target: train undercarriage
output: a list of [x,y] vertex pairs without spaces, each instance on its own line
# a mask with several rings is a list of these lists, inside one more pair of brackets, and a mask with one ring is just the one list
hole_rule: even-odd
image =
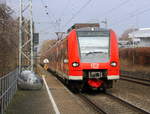
[[79,92],[79,91],[90,90],[88,89],[92,90],[96,90],[105,91],[107,89],[112,88],[113,84],[113,81],[111,80],[107,80],[107,70],[83,70],[83,80],[78,81],[74,80],[66,80],[65,82],[67,85],[71,90]]

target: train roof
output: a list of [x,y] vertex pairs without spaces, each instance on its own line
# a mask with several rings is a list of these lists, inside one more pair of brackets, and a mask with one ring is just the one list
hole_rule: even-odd
[[105,32],[109,32],[109,29],[102,28],[96,27],[88,27],[86,28],[82,28],[75,30],[79,32],[80,30],[81,32],[84,31],[82,32],[87,31],[96,31]]
[[78,23],[74,24],[73,26],[70,26],[72,27],[68,29],[67,32],[69,32],[74,29],[79,30],[77,29],[86,28],[90,28],[94,27],[95,28],[99,28],[100,27],[99,23]]

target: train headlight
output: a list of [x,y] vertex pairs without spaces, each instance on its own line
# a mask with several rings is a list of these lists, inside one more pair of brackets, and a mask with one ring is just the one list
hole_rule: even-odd
[[112,62],[109,64],[113,67],[116,67],[117,65],[117,63],[113,61],[114,62]]
[[74,67],[78,67],[79,65],[79,63],[77,62],[73,62],[72,65]]

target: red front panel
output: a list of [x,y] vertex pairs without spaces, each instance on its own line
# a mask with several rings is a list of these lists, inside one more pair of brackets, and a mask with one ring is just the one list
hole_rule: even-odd
[[[80,57],[79,46],[76,32],[74,29],[70,34],[68,38],[68,50],[69,66],[69,75],[74,76],[80,76],[84,75],[82,73],[83,70],[102,69],[106,69],[108,70],[108,74],[109,76],[112,75],[119,75],[119,69],[120,65],[119,63],[118,46],[117,39],[115,34],[111,29],[110,32],[110,60],[108,62],[104,63],[81,63],[80,61]],[[80,64],[80,66],[78,67],[72,67],[72,63],[75,62],[79,62]],[[117,67],[114,67],[110,66],[110,62],[111,62],[113,61],[117,62]]]
[[[101,69],[105,69],[108,70],[108,76],[115,75],[119,75],[119,68],[120,66],[119,61],[118,48],[117,39],[115,34],[111,29],[110,32],[110,59],[108,62],[104,63],[81,63],[80,60],[80,54],[78,41],[76,32],[74,29],[73,31],[69,33],[68,37],[59,43],[53,48],[49,50],[46,56],[49,60],[50,61],[49,66],[49,68],[51,68],[55,70],[60,72],[69,76],[83,76],[83,70]],[[113,61],[117,62],[117,67],[114,67],[110,66],[110,62],[111,62]],[[77,62],[80,64],[79,67],[73,67],[72,64],[73,62]],[[64,59],[68,59],[69,63],[64,63]]]

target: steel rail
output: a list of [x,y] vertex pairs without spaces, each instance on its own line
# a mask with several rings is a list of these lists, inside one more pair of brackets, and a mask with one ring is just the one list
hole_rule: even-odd
[[[75,95],[77,96],[85,102],[97,112],[97,113],[102,114],[108,114],[99,107],[92,101],[84,95],[82,93],[78,93],[78,94]],[[48,71],[54,75],[52,76],[55,76],[59,81],[65,85],[65,84],[62,79],[57,75],[59,74],[56,74],[51,70]],[[43,66],[42,65],[42,67],[43,67]]]
[[150,73],[137,72],[129,71],[121,71],[121,74],[127,74],[132,75],[137,74],[138,76],[142,75],[141,76],[145,75],[143,76],[150,75]]
[[123,80],[135,83],[140,84],[146,86],[150,86],[150,83],[147,83],[143,81],[131,78],[124,77],[120,77],[121,80]]
[[[80,94],[77,94],[77,96],[87,103],[89,105],[97,112],[101,114],[108,114],[95,103],[83,94],[82,93],[78,93]],[[113,98],[114,99],[115,99],[123,103],[124,104],[125,104],[139,111],[140,112],[147,114],[150,114],[150,112],[149,112],[134,105],[118,97],[107,92],[105,94]],[[57,75],[53,73],[54,77],[55,76]],[[62,82],[60,79],[59,80]]]
[[125,74],[121,74],[120,76],[129,78],[138,80],[148,82],[150,82],[150,80],[146,79],[133,77],[132,75]]
[[98,106],[91,100],[87,97],[81,93],[80,92],[77,96],[81,98],[83,100],[89,105],[97,112],[101,114],[107,114],[105,111]]
[[111,94],[111,93],[106,92],[105,94],[113,98],[114,99],[115,99],[133,108],[140,111],[141,112],[145,114],[150,114],[150,112],[147,111],[136,106],[120,98],[116,96]]

